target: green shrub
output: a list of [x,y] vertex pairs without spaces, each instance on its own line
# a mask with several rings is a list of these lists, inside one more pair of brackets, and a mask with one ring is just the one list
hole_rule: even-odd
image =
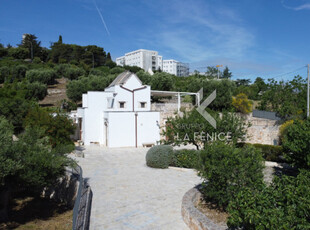
[[18,48],[11,47],[8,51],[9,56],[10,56],[16,59],[23,59],[30,58],[29,51],[27,48],[16,47]]
[[12,77],[11,82],[13,82],[15,80],[21,80],[25,78],[26,73],[27,69],[28,69],[26,65],[16,65],[18,66],[14,66],[12,70]]
[[280,162],[284,162],[285,160],[280,157],[283,156],[283,150],[282,146],[265,145],[261,144],[253,144],[254,147],[261,150],[263,155],[264,159],[268,161]]
[[34,69],[27,71],[26,75],[26,79],[30,82],[39,82],[45,84],[53,84],[55,81],[57,74],[56,76],[56,71],[55,71],[51,69]]
[[286,160],[281,156],[284,156],[284,151],[282,146],[267,145],[261,144],[240,143],[239,143],[237,143],[236,147],[251,146],[252,146],[261,151],[264,159],[268,161],[281,162],[286,162]]
[[240,191],[233,201],[230,202],[228,209],[230,216],[228,220],[228,226],[234,229],[236,228],[249,229],[269,229],[273,230],[282,229],[310,229],[310,171],[303,171],[296,177],[282,176],[282,178],[276,177],[273,182],[268,188],[266,185],[258,185],[256,190],[245,188]]
[[38,100],[43,100],[48,93],[47,90],[47,85],[44,84],[39,82],[35,82],[31,83],[27,82],[26,83],[20,82],[20,89],[24,89],[25,91],[25,99],[29,99],[29,100],[33,99]]
[[0,84],[4,83],[7,79],[9,79],[10,74],[10,70],[7,66],[3,66],[1,67],[0,68]]
[[263,175],[262,171],[263,167],[263,159],[260,152],[252,146],[246,146],[243,148],[237,148],[221,142],[215,142],[209,145],[208,145],[206,149],[200,152],[200,158],[198,167],[199,175],[204,179],[202,191],[206,199],[215,203],[220,208],[226,208],[229,203],[243,187],[247,187],[252,188],[257,182],[262,183],[263,179]]
[[155,168],[168,168],[169,165],[171,161],[173,153],[173,149],[171,146],[163,145],[157,145],[159,146],[155,146],[149,149],[146,155],[146,162],[147,166]]
[[284,149],[286,153],[286,157],[288,160],[290,162],[297,167],[310,169],[310,119],[304,121],[296,120],[295,120],[293,124],[287,127],[286,131],[282,140],[282,144]]
[[81,68],[73,66],[70,67],[66,68],[65,69],[63,75],[66,78],[72,80],[77,79],[81,76],[85,75],[85,71]]
[[198,163],[199,155],[199,151],[195,150],[191,150],[184,149],[180,150],[174,150],[173,155],[172,161],[170,165],[173,166],[177,167],[190,168],[196,168]]

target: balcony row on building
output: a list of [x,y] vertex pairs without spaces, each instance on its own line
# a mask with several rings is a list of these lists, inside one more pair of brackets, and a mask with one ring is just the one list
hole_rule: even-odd
[[116,64],[120,66],[125,66],[123,65],[132,66],[136,66],[141,68],[148,72],[158,70],[179,76],[188,76],[189,74],[189,65],[188,63],[184,63],[174,60],[163,60],[163,57],[159,55],[157,51],[146,50],[144,49],[138,49],[140,50],[133,51],[125,54],[124,56],[116,58]]

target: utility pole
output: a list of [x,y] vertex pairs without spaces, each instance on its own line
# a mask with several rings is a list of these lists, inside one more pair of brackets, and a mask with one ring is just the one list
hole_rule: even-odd
[[92,51],[92,67],[94,70],[94,53]]
[[307,75],[308,79],[307,84],[307,118],[309,118],[309,64],[307,64]]
[[218,70],[218,78],[216,79],[219,79],[219,68],[223,66],[224,65],[216,65],[216,66]]
[[32,41],[29,41],[31,48],[31,60],[33,60],[33,46]]

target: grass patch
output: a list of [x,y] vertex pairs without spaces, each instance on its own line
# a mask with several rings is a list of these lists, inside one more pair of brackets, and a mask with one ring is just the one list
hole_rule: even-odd
[[24,230],[28,229],[51,230],[67,230],[72,229],[72,220],[73,210],[70,209],[63,204],[57,203],[51,200],[38,197],[33,197],[28,196],[24,197],[17,197],[13,199],[11,203],[9,213],[9,221],[4,223],[0,223],[0,230],[13,229]]

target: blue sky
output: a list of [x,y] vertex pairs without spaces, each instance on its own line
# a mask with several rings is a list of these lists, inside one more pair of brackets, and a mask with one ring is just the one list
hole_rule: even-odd
[[283,75],[281,74],[293,71],[310,63],[310,22],[310,0],[182,0],[118,0],[52,0],[0,0],[0,43],[15,45],[20,43],[22,34],[27,33],[35,34],[45,47],[49,47],[51,42],[57,41],[59,35],[63,35],[63,42],[84,45],[94,44],[102,47],[111,54],[113,59],[136,49],[146,49],[157,50],[166,60],[171,58],[181,61],[190,63],[191,70],[197,69],[202,71],[202,67],[219,64],[226,65],[231,69],[235,78],[253,78],[260,76],[264,78],[277,77],[277,79],[291,79],[294,74],[305,76],[307,69],[303,68],[291,74]]

